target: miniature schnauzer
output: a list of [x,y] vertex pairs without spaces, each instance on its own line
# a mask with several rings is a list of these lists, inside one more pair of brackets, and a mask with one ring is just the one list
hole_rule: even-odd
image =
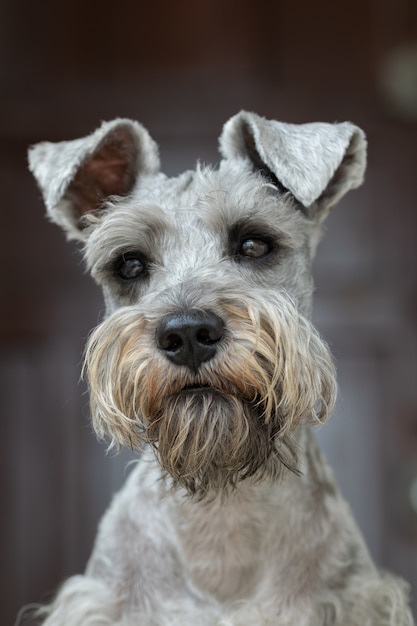
[[294,125],[268,120],[243,110],[226,123],[220,138],[221,163],[215,168],[201,165],[172,179],[159,172],[158,147],[143,126],[126,118],[107,122],[87,138],[59,143],[41,143],[30,150],[30,167],[42,190],[49,217],[83,245],[87,267],[105,294],[106,318],[90,336],[85,359],[95,432],[116,447],[124,445],[141,450],[140,459],[100,524],[97,540],[85,573],[67,580],[50,606],[41,609],[43,626],[412,626],[406,582],[378,571],[310,431],[312,426],[324,423],[332,412],[336,394],[335,372],[329,349],[310,322],[313,290],[311,267],[325,217],[346,192],[362,183],[366,162],[366,142],[363,132],[351,123]]

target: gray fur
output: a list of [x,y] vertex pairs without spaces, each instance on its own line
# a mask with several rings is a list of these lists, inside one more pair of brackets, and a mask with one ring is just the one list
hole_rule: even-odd
[[[89,195],[89,185],[98,202],[117,192],[120,196],[130,191],[139,174],[153,174],[159,170],[158,148],[142,125],[134,121],[120,118],[102,124],[100,128],[87,137],[76,140],[56,143],[42,142],[29,150],[29,167],[36,179],[42,191],[49,218],[64,228],[70,238],[82,238],[79,222],[82,213],[93,208],[81,197],[84,190]],[[114,146],[114,155],[118,157],[119,163],[110,164],[112,171],[104,172],[116,190],[107,193],[100,189],[100,182],[93,181],[94,173],[91,167],[89,177],[84,180],[84,187],[74,188],[74,181],[87,165],[93,165],[98,173],[107,162],[100,155],[106,148]],[[117,165],[125,164],[122,172],[118,171]],[[111,172],[115,176],[112,182]],[[120,180],[125,175],[126,181]],[[124,191],[119,189],[124,186]]]
[[228,121],[224,128],[220,141],[221,152],[226,157],[234,158],[246,155],[248,147],[245,143],[244,126],[249,128],[260,156],[263,161],[275,174],[279,180],[303,206],[309,207],[316,202],[325,205],[327,209],[336,204],[347,191],[357,187],[362,183],[366,165],[366,140],[362,130],[349,122],[336,124],[314,123],[300,125],[283,123],[273,120],[267,120],[253,113],[241,112]]
[[[73,236],[83,241],[87,266],[103,290],[108,314],[89,339],[86,356],[93,424],[99,437],[107,437],[112,445],[130,445],[144,451],[142,457],[103,518],[85,574],[68,579],[52,604],[41,611],[47,626],[413,626],[406,583],[376,569],[353,519],[310,432],[310,426],[327,421],[337,395],[331,353],[310,322],[312,291],[311,267],[324,216],[342,195],[362,182],[366,159],[364,132],[351,124],[288,125],[242,111],[226,123],[219,143],[223,158],[217,169],[199,167],[170,180],[158,171],[157,148],[143,127],[127,120],[112,121],[85,139],[57,144],[42,144],[31,150],[30,164],[44,194],[49,216]],[[175,362],[157,340],[166,316],[183,315],[190,311],[213,315],[225,325],[212,357],[193,368]],[[133,254],[140,272],[134,280],[121,279],[120,269]],[[261,252],[255,259],[246,253],[246,245]]]

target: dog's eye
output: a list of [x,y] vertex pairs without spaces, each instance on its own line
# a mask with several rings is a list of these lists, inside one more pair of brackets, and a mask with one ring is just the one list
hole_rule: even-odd
[[238,252],[240,256],[252,259],[258,259],[264,257],[268,255],[272,248],[270,242],[260,238],[248,238],[241,242]]
[[121,257],[116,264],[116,272],[118,276],[124,280],[133,280],[137,278],[142,275],[145,271],[146,267],[142,260],[136,255],[132,254],[126,254]]

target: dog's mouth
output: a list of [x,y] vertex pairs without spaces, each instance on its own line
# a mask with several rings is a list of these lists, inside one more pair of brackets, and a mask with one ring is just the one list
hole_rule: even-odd
[[183,387],[180,391],[180,393],[190,394],[194,393],[198,394],[199,393],[210,392],[214,393],[215,392],[220,393],[219,390],[212,386],[208,384],[191,384]]
[[207,381],[202,381],[200,382],[192,382],[178,387],[172,395],[178,397],[182,396],[185,397],[195,396],[197,399],[200,395],[201,398],[210,396],[214,399],[219,399],[229,397],[240,398],[241,400],[245,400],[252,404],[254,398],[244,398],[237,388],[231,385],[217,385]]

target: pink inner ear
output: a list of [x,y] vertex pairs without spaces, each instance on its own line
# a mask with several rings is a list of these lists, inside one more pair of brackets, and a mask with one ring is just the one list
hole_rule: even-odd
[[75,205],[80,217],[86,213],[99,209],[106,197],[113,195],[127,195],[134,186],[137,167],[137,147],[131,134],[125,129],[119,128],[106,138],[93,154],[83,162],[68,190]]
[[100,153],[88,159],[84,165],[85,175],[91,179],[103,196],[114,195],[123,195],[129,191],[129,164],[126,158],[119,156],[104,155],[101,151]]

